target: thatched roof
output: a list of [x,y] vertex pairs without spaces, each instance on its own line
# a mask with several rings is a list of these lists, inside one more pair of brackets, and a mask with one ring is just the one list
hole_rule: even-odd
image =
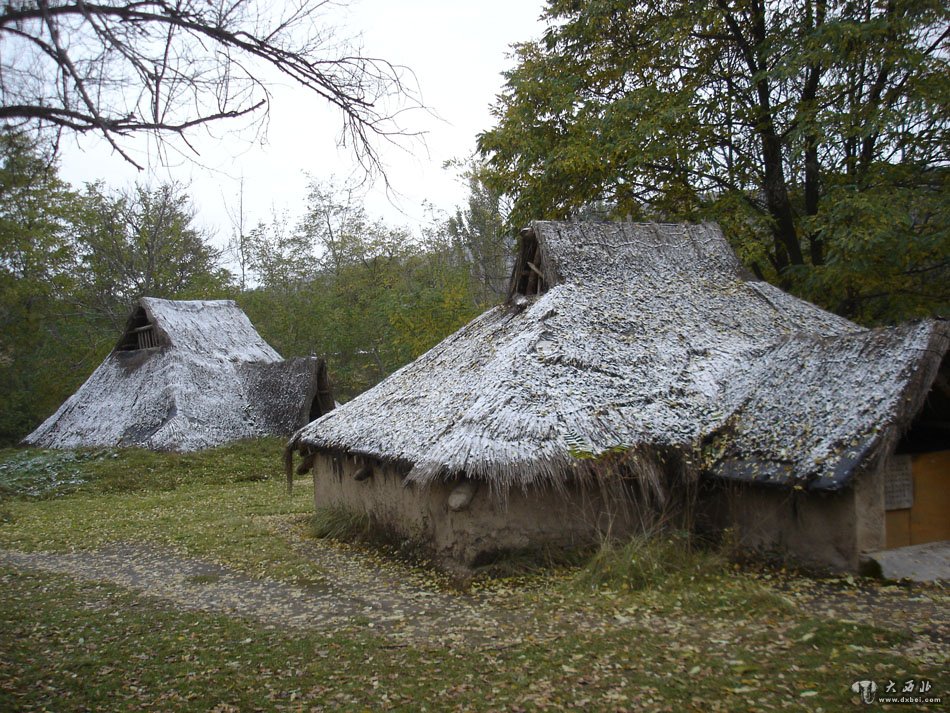
[[508,303],[490,310],[364,394],[297,432],[291,448],[357,454],[404,466],[408,481],[422,484],[459,475],[490,482],[494,488],[560,483],[571,474],[591,474],[607,454],[650,448],[678,452],[697,469],[723,477],[833,490],[842,487],[895,429],[907,425],[934,379],[950,335],[946,322],[927,322],[890,329],[868,330],[747,276],[716,225],[536,223],[523,236]]
[[77,392],[23,442],[29,445],[59,448],[91,446],[139,446],[160,450],[192,451],[243,438],[265,435],[286,435],[333,406],[324,360],[312,357],[284,360],[263,339],[234,301],[174,301],[142,297],[116,347]]

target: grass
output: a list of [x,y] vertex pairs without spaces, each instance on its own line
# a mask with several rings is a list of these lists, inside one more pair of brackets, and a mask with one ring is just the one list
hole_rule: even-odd
[[279,438],[240,441],[225,447],[190,453],[158,453],[137,448],[119,449],[82,449],[70,451],[37,449],[0,449],[0,497],[52,498],[75,492],[96,493],[168,492],[189,484],[215,485],[265,481],[280,477],[280,454],[283,444]]
[[[668,627],[662,631],[635,625],[567,629],[554,641],[532,641],[529,635],[508,645],[473,652],[469,646],[395,646],[365,627],[325,632],[271,628],[223,616],[176,611],[156,601],[134,597],[111,585],[79,584],[58,576],[0,572],[0,709],[23,711],[54,709],[58,711],[449,710],[678,710],[852,709],[849,682],[863,676],[929,675],[935,681],[939,672],[917,670],[895,652],[903,637],[856,624],[819,622],[747,636],[727,625],[712,630]],[[27,602],[31,614],[21,615]]]
[[583,589],[596,589],[604,586],[634,591],[676,583],[703,581],[722,571],[725,564],[724,559],[716,552],[697,546],[685,532],[659,533],[634,537],[623,543],[605,542],[592,556],[576,577],[576,584]]
[[104,451],[44,451],[30,450],[16,451],[7,449],[0,452],[0,498],[19,496],[38,498],[48,497],[72,492],[85,483],[85,479],[89,476],[89,461],[109,457]]
[[212,574],[200,574],[198,575],[193,575],[186,578],[186,581],[193,584],[211,584],[220,581],[220,576]]
[[[854,710],[858,704],[849,684],[860,679],[928,678],[946,698],[945,651],[914,633],[874,625],[875,617],[862,614],[858,588],[844,592],[855,603],[848,616],[828,614],[808,604],[809,579],[787,578],[779,589],[767,575],[736,568],[715,552],[686,546],[679,535],[600,548],[584,566],[479,583],[471,595],[434,594],[420,585],[420,599],[457,609],[480,605],[521,615],[500,640],[480,644],[469,629],[448,632],[440,623],[430,638],[402,640],[367,614],[331,630],[304,630],[217,614],[183,611],[170,603],[114,586],[0,567],[0,710],[119,711],[474,710]],[[308,548],[333,546],[317,538],[362,538],[369,523],[344,511],[313,511],[312,492],[300,482],[290,498],[283,488],[279,442],[248,442],[189,457],[131,451],[91,452],[72,459],[37,451],[0,452],[0,473],[13,473],[1,501],[0,548],[53,551],[95,548],[113,541],[141,542],[218,561],[247,573],[306,584],[326,576],[307,554]],[[77,476],[59,486],[32,493],[30,479],[43,481],[49,470]],[[947,602],[939,591],[892,592],[894,617],[909,596]],[[188,582],[212,589],[220,584],[217,574],[196,574]],[[373,563],[390,577],[400,577],[401,566],[384,558]]]
[[0,469],[25,462],[27,475],[43,471],[31,464],[36,462],[51,463],[62,472],[72,473],[70,487],[34,496],[25,484],[29,477],[22,476],[18,495],[6,494],[0,506],[0,547],[23,550],[63,551],[95,548],[111,542],[142,542],[225,563],[254,576],[270,576],[301,582],[320,581],[322,572],[291,546],[292,540],[285,534],[302,528],[313,510],[312,491],[300,482],[292,497],[286,495],[280,457],[282,444],[276,438],[245,442],[194,454],[154,453],[135,449],[89,452],[74,460],[61,458],[59,452],[9,451],[0,455]]
[[311,529],[314,536],[318,538],[326,538],[349,542],[355,542],[368,541],[371,535],[370,518],[366,515],[341,506],[317,508],[311,522]]

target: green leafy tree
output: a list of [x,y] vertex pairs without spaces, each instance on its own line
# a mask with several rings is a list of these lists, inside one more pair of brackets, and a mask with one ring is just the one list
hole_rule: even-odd
[[482,308],[473,290],[469,264],[459,259],[453,238],[445,234],[445,226],[431,227],[420,237],[368,216],[361,192],[352,186],[337,186],[331,181],[311,181],[306,212],[295,226],[286,216],[251,231],[251,267],[258,286],[241,294],[240,302],[264,337],[285,355],[317,353],[328,357],[337,396],[345,400],[367,389],[465,323]]
[[356,186],[311,180],[307,208],[298,228],[313,247],[317,263],[312,295],[327,318],[312,343],[327,353],[344,397],[354,395],[374,384],[407,361],[409,357],[396,342],[390,316],[393,309],[403,301],[403,272],[415,249],[408,234],[369,217],[363,203],[363,195]]
[[47,157],[41,155],[30,141],[21,134],[0,132],[0,274],[5,292],[20,291],[20,301],[27,310],[37,301],[61,294],[70,284],[69,272],[74,263],[74,255],[69,237],[69,225],[75,209],[75,197],[69,187],[58,178],[56,165]]
[[312,245],[308,237],[296,230],[289,215],[284,214],[274,215],[269,223],[261,221],[250,231],[245,240],[245,247],[248,271],[255,282],[268,289],[277,291],[291,289],[308,279],[317,267]]
[[85,358],[92,341],[67,318],[73,311],[69,299],[74,283],[72,275],[76,257],[70,237],[70,226],[77,209],[78,197],[58,178],[56,164],[38,151],[33,143],[21,134],[0,132],[0,394],[0,443],[16,442],[65,397],[64,391],[76,384],[70,369]]
[[488,184],[514,197],[512,222],[576,216],[594,204],[607,205],[613,217],[691,219],[716,218],[736,241],[741,257],[758,273],[846,315],[872,321],[946,312],[950,297],[947,174],[950,79],[947,46],[950,11],[938,0],[671,1],[550,0],[545,14],[549,25],[541,40],[516,46],[517,66],[507,74],[507,86],[493,109],[499,125],[480,136],[480,149],[489,162]]
[[406,261],[399,276],[399,300],[391,304],[389,320],[393,330],[394,352],[403,364],[417,357],[460,328],[480,313],[488,305],[483,305],[468,264],[456,262],[452,252],[429,249]]
[[227,289],[230,275],[219,267],[219,253],[208,244],[207,236],[194,225],[195,214],[185,190],[177,184],[164,184],[153,188],[140,185],[125,191],[111,192],[98,185],[88,185],[83,204],[84,209],[74,224],[76,247],[79,254],[79,299],[88,311],[108,319],[116,329],[121,328],[135,300],[143,296],[170,298],[211,298],[223,295]]

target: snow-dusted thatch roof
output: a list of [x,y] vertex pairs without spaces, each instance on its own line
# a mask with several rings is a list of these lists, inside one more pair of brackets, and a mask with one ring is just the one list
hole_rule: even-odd
[[139,446],[159,450],[193,451],[235,440],[264,435],[285,435],[333,407],[324,360],[311,357],[285,360],[265,342],[234,301],[174,301],[142,297],[116,347],[76,393],[23,442],[29,445],[59,448],[94,446]]
[[950,337],[947,323],[933,321],[870,331],[744,275],[734,254],[716,225],[577,224],[538,222],[524,232],[507,304],[490,310],[364,394],[300,430],[289,444],[299,450],[357,454],[404,466],[409,482],[421,483],[461,475],[490,482],[494,488],[562,483],[571,474],[592,474],[606,455],[648,448],[679,452],[699,470],[724,477],[833,490],[841,488],[910,422],[935,378]]

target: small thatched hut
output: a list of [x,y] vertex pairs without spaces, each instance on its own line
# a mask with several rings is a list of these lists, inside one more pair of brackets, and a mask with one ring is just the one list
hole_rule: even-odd
[[[908,453],[943,449],[950,412],[946,362],[950,325],[935,320],[870,331],[745,275],[728,243],[714,225],[536,223],[523,232],[506,304],[490,310],[364,394],[300,430],[287,447],[304,457],[299,472],[314,468],[316,505],[341,505],[366,512],[379,524],[425,540],[439,557],[472,566],[500,551],[545,545],[571,545],[608,534],[624,534],[691,507],[698,519],[718,528],[732,527],[743,545],[787,552],[800,560],[842,568],[855,568],[861,551],[885,546],[885,516],[895,463],[904,462],[904,482],[916,473]],[[937,491],[947,493],[948,452],[928,456],[944,464]],[[900,504],[912,509],[920,500],[905,498]],[[942,537],[949,537],[945,504]]]
[[194,451],[235,440],[264,435],[286,435],[334,407],[324,359],[314,357],[285,360],[263,340],[234,301],[174,301],[143,297],[128,319],[127,326],[115,348],[74,395],[23,441],[28,445],[57,448],[97,446],[138,446],[157,450]]

